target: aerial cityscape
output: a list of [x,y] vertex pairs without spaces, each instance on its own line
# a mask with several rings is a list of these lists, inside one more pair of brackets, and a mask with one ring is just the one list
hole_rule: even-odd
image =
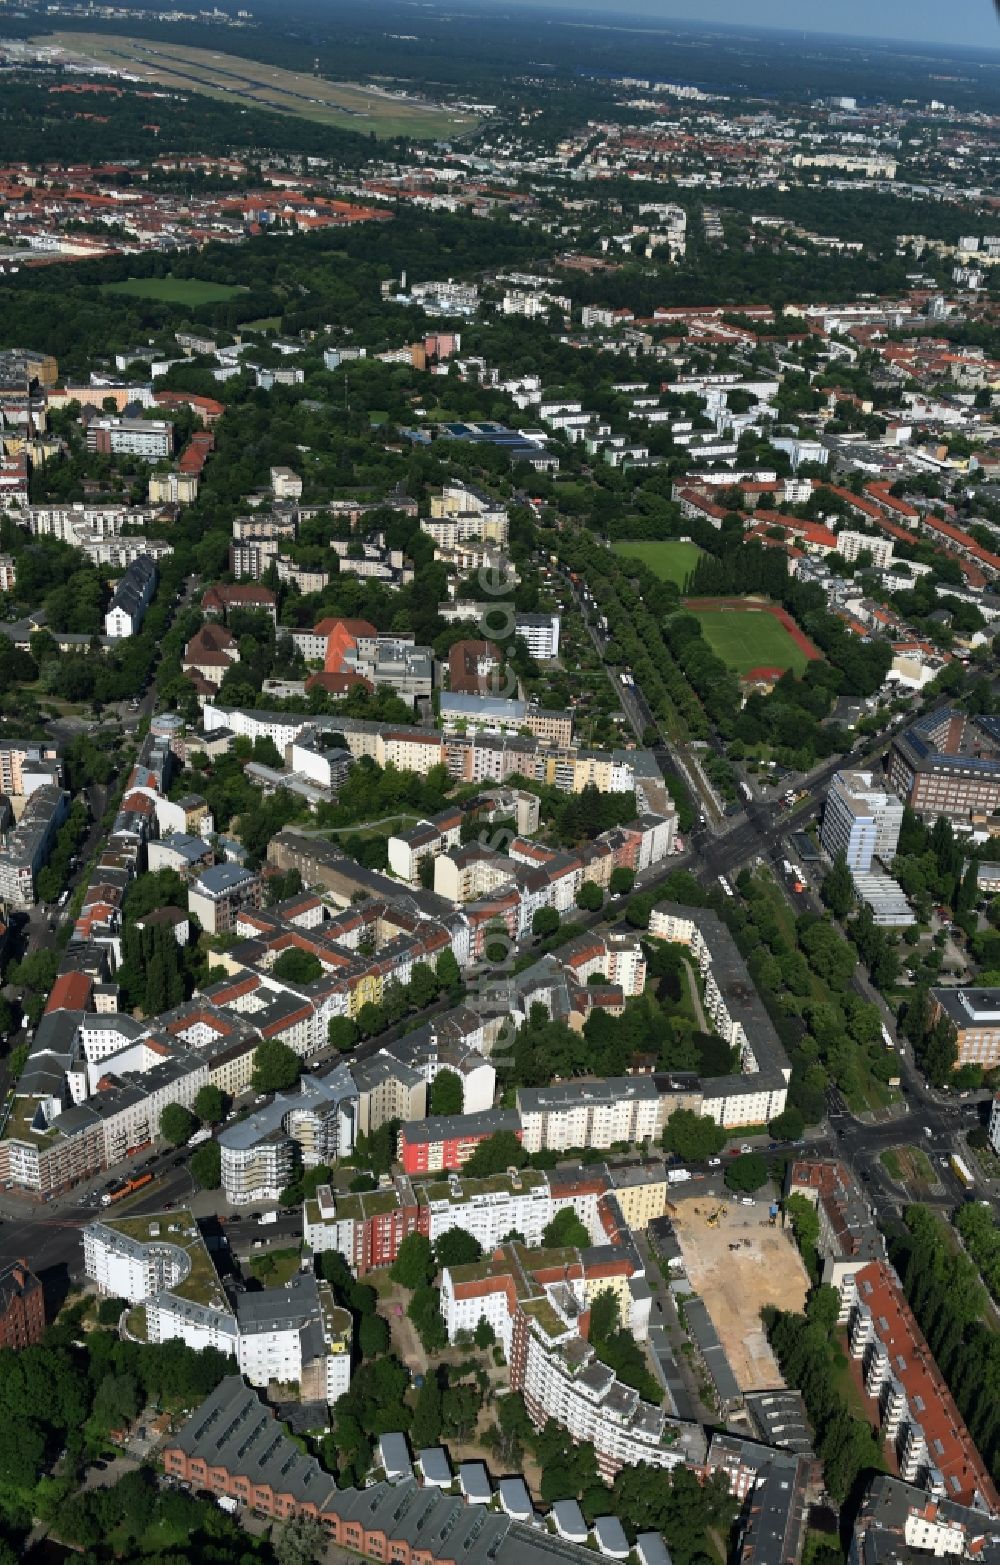
[[869,8],[805,5],[611,6],[332,0],[189,11],[65,0],[0,0],[0,1409],[0,1564],[588,1565],[917,1565],[944,1557],[1000,1564],[1000,33],[988,0],[949,34],[937,6]]

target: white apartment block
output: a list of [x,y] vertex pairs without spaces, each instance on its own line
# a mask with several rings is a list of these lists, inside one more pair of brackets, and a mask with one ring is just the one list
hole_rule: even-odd
[[621,1077],[589,1082],[567,1082],[544,1088],[518,1088],[517,1105],[521,1117],[524,1149],[530,1153],[546,1150],[565,1151],[576,1148],[608,1149],[617,1144],[633,1145],[650,1142],[659,1129],[660,1101],[658,1089],[650,1077]]
[[739,1047],[741,1075],[705,1079],[701,1113],[727,1128],[765,1122],[785,1110],[790,1072],[788,1059],[731,936],[717,916],[703,909],[696,914],[677,904],[661,904],[652,910],[648,931],[652,936],[688,946],[697,962],[705,984],[704,1007],[716,1031],[731,1047]]
[[486,1254],[490,1254],[513,1232],[521,1233],[528,1247],[541,1245],[544,1230],[556,1210],[545,1174],[524,1170],[481,1180],[463,1181],[457,1173],[448,1175],[446,1181],[429,1182],[416,1188],[417,1200],[427,1204],[429,1216],[428,1236],[433,1244],[443,1233],[459,1228],[475,1237]]
[[559,652],[561,621],[560,615],[555,613],[517,613],[515,617],[515,636],[524,640],[532,657],[538,660],[552,660],[558,658]]
[[851,871],[868,872],[875,857],[888,867],[895,855],[903,818],[904,806],[897,796],[880,788],[871,771],[838,772],[831,782],[824,811],[821,833],[822,846],[832,858],[843,851]]
[[152,463],[172,455],[174,447],[174,425],[168,420],[147,420],[108,416],[90,421],[87,429],[86,442],[88,451],[134,455]]
[[853,564],[863,550],[871,554],[873,567],[877,569],[886,569],[892,565],[894,557],[894,543],[891,538],[883,536],[872,536],[849,529],[843,529],[837,533],[837,550],[845,560]]

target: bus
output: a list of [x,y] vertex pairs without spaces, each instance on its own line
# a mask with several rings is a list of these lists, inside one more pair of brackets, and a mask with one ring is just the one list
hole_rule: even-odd
[[724,875],[720,874],[718,878],[719,883],[727,897],[733,898],[735,894],[733,888],[728,880]]
[[952,1171],[966,1190],[973,1188],[975,1181],[971,1170],[963,1158],[958,1153],[952,1153],[949,1159],[949,1164]]
[[882,1038],[885,1048],[889,1051],[895,1051],[896,1045],[888,1028],[883,1022],[881,1029]]

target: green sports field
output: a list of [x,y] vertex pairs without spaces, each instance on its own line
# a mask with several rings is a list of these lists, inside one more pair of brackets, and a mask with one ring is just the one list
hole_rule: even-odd
[[101,291],[108,294],[118,294],[170,304],[196,306],[226,301],[245,291],[242,287],[167,275],[162,278],[131,278],[123,282],[104,285]]
[[662,540],[649,541],[624,541],[613,544],[613,552],[622,557],[638,559],[663,580],[673,582],[682,588],[703,553],[696,545],[689,542]]
[[707,641],[717,656],[739,675],[761,667],[788,669],[800,674],[807,665],[807,658],[793,638],[773,615],[765,612],[742,612],[724,609],[694,611]]

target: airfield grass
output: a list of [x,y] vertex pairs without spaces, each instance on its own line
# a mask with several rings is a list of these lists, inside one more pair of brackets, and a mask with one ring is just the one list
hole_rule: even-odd
[[104,284],[101,291],[107,294],[116,294],[183,306],[198,306],[226,301],[247,290],[242,287],[167,275],[161,278],[131,278],[123,282]]
[[739,675],[763,667],[802,672],[809,662],[804,653],[792,637],[772,614],[765,612],[736,612],[724,609],[694,610],[701,625],[704,637],[718,657]]
[[309,74],[285,70],[261,61],[163,41],[72,31],[45,35],[44,43],[73,55],[106,64],[171,89],[193,91],[231,102],[383,137],[439,138],[471,129],[476,123],[474,117],[450,111],[440,105],[402,97],[358,83],[334,82]]
[[672,540],[660,540],[646,541],[619,541],[613,545],[613,552],[621,557],[638,560],[654,572],[661,580],[670,581],[682,589],[702,555],[701,549],[694,543]]

